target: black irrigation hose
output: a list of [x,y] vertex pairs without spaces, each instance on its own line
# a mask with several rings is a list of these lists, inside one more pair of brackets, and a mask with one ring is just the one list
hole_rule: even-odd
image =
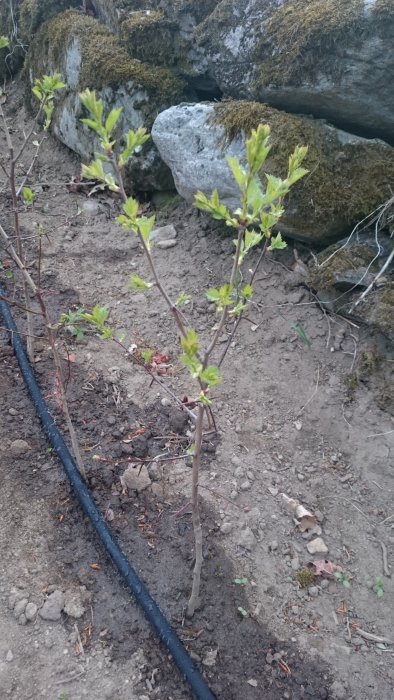
[[[182,675],[188,683],[197,700],[216,700],[214,695],[195,666],[175,632],[171,627],[158,606],[113,537],[107,525],[95,504],[89,491],[79,473],[72,457],[61,435],[54,422],[34,376],[23,346],[21,339],[7,303],[0,300],[0,310],[6,327],[10,333],[13,348],[23,377],[34,404],[35,409],[47,434],[49,441],[56,452],[64,467],[66,473],[76,495],[85,513],[89,518],[101,541],[128,587],[156,632],[160,640],[171,654]],[[0,288],[0,296],[4,296],[4,291]]]

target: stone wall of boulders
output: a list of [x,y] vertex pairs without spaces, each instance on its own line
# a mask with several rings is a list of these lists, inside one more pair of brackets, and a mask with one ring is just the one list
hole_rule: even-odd
[[[58,138],[87,161],[95,150],[94,140],[80,120],[82,113],[78,94],[85,86],[96,90],[107,107],[123,106],[123,128],[151,128],[153,139],[132,163],[128,173],[129,185],[146,192],[174,188],[190,202],[198,188],[209,194],[215,186],[230,206],[236,202],[236,191],[225,161],[226,152],[242,155],[246,134],[261,121],[271,123],[273,149],[266,169],[274,174],[283,174],[287,156],[298,142],[310,146],[307,165],[311,174],[294,188],[288,200],[282,230],[285,235],[322,246],[346,236],[359,221],[392,196],[394,181],[394,53],[391,46],[394,33],[394,0],[247,0],[86,0],[14,0],[11,23],[8,0],[4,0],[0,9],[0,19],[12,41],[13,70],[25,55],[25,74],[31,82],[37,75],[56,70],[62,73],[68,87],[58,102],[52,129]],[[4,56],[0,55],[0,77],[5,75]],[[387,285],[393,285],[389,270]]]

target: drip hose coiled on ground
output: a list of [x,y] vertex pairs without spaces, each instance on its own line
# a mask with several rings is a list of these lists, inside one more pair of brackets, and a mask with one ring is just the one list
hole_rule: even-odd
[[[8,305],[5,301],[0,301],[0,312],[3,317],[5,325],[10,334],[12,346],[23,377],[33,402],[37,414],[52,446],[62,463],[73,490],[85,513],[89,518],[98,536],[126,584],[140,606],[162,643],[172,656],[178,668],[190,687],[197,700],[216,700],[214,695],[199,672],[176,634],[145,586],[113,537],[106,523],[94,502],[90,492],[81,477],[69,450],[55,424],[40,390],[25,352],[24,347]],[[4,292],[0,286],[0,296],[4,297]]]

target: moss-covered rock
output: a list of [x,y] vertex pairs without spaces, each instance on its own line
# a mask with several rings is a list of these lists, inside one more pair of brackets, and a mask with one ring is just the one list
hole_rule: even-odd
[[[91,157],[96,147],[95,137],[79,120],[82,115],[79,92],[87,87],[96,91],[108,110],[114,107],[123,106],[123,130],[144,126],[149,129],[156,115],[169,105],[182,99],[182,83],[166,69],[150,65],[131,58],[115,36],[97,20],[77,12],[67,11],[44,23],[35,34],[30,47],[28,63],[28,73],[31,81],[41,74],[57,71],[61,73],[68,89],[63,92],[54,115],[53,126],[55,134],[70,148],[87,160]],[[158,158],[153,146],[146,148],[143,154],[130,165],[134,184],[139,189],[151,188],[154,184],[159,188],[167,189],[172,186],[168,170]]]
[[228,101],[211,105],[189,105],[176,107],[159,116],[154,125],[153,136],[163,158],[172,169],[179,192],[191,201],[198,188],[209,194],[215,187],[232,207],[237,203],[238,191],[225,159],[228,152],[243,156],[245,136],[260,123],[270,124],[272,132],[272,149],[266,165],[267,172],[283,177],[287,171],[288,157],[297,145],[307,145],[309,149],[306,165],[311,173],[292,189],[286,203],[286,214],[280,228],[283,232],[298,239],[323,244],[340,238],[351,230],[356,223],[389,198],[394,178],[394,149],[381,141],[370,141],[349,135],[322,122],[287,114],[265,105],[239,101]]
[[68,9],[81,7],[81,0],[23,0],[20,7],[19,16],[19,22],[21,33],[28,41],[32,36],[43,23]]
[[126,47],[130,56],[146,63],[161,66],[174,67],[183,53],[183,42],[177,30],[177,25],[166,18],[162,12],[156,11],[150,12],[140,11],[125,19],[121,25],[120,35],[122,42]]
[[348,129],[366,133],[394,142],[394,94],[389,87],[394,79],[394,63],[392,59],[392,37],[394,33],[394,0],[377,0],[368,3],[362,0],[283,0],[279,3],[275,0],[254,0],[241,4],[236,0],[222,0],[213,12],[197,29],[198,38],[213,75],[223,92],[233,97],[262,101],[292,112],[311,113]]
[[80,90],[87,87],[98,90],[108,87],[118,87],[130,82],[146,91],[159,104],[167,104],[175,101],[182,96],[182,83],[167,70],[151,66],[132,59],[113,34],[96,19],[68,10],[42,25],[35,36],[29,51],[29,66],[36,76],[49,70],[60,70],[71,87]]
[[288,226],[294,201],[298,213],[305,212],[306,219],[310,221],[315,229],[322,227],[325,239],[338,237],[389,198],[394,178],[394,149],[381,142],[361,139],[335,129],[322,122],[287,114],[261,103],[241,101],[226,101],[215,105],[212,122],[224,128],[224,138],[228,143],[243,134],[247,134],[261,122],[271,125],[274,146],[270,159],[270,169],[274,175],[286,173],[288,155],[299,144],[308,145],[307,166],[310,173],[290,195],[288,202]]

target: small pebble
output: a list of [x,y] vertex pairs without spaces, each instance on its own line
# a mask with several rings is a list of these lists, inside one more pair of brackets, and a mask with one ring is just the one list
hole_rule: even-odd
[[319,588],[316,586],[312,586],[308,588],[308,592],[311,597],[318,597],[319,593]]
[[269,545],[269,549],[272,551],[276,551],[278,548],[278,542],[275,540],[273,540]]
[[246,491],[250,489],[251,487],[250,481],[246,480],[241,483],[240,488],[242,491]]
[[37,614],[38,609],[36,605],[34,603],[30,602],[26,606],[24,613],[26,617],[26,619],[30,621],[34,620]]
[[6,661],[9,662],[13,661],[14,656],[12,651],[10,650],[9,649],[6,655]]
[[328,548],[327,546],[321,537],[318,537],[308,542],[307,547],[308,552],[311,554],[323,553],[327,553],[328,552]]
[[229,522],[224,522],[221,526],[219,531],[225,535],[230,533],[232,529],[232,524]]
[[26,441],[21,439],[17,439],[12,442],[10,446],[10,450],[11,454],[15,457],[21,457],[26,455],[31,449],[30,445]]

